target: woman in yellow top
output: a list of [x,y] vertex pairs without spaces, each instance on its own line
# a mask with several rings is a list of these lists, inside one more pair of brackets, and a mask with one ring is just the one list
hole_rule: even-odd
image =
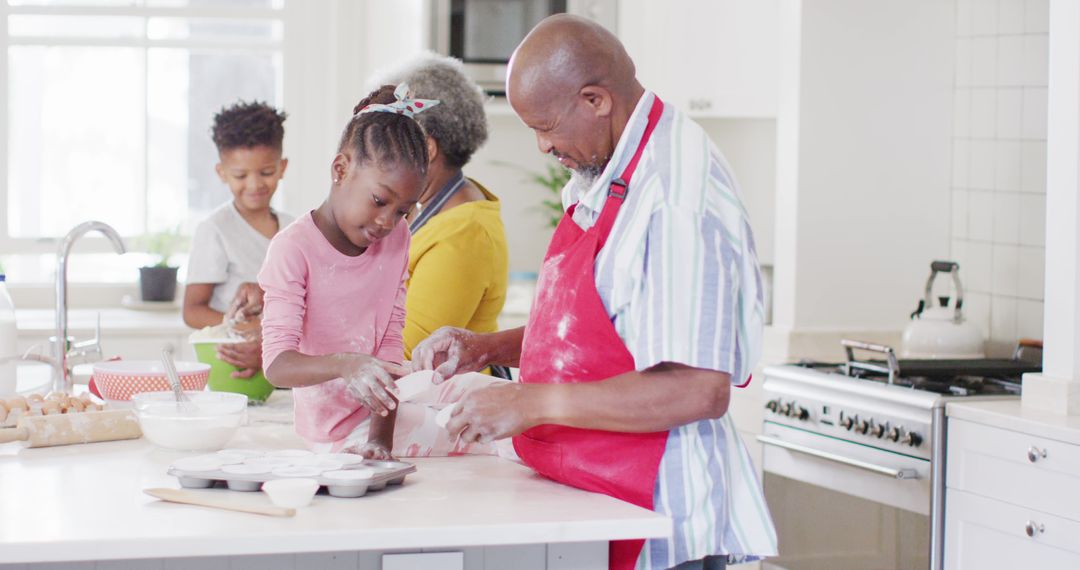
[[463,175],[462,169],[488,137],[482,90],[466,76],[461,61],[429,53],[412,60],[380,77],[380,83],[408,84],[415,99],[439,99],[440,104],[415,116],[427,135],[429,162],[427,177],[417,210],[409,215],[410,229],[413,233],[409,254],[405,325],[403,333],[406,358],[410,358],[414,347],[438,328],[445,326],[461,327],[477,332],[494,332],[498,330],[496,321],[505,301],[508,278],[508,253],[498,198],[477,182]]

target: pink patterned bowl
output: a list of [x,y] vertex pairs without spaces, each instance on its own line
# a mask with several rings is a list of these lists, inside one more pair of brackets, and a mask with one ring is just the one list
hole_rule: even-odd
[[[119,360],[115,361],[96,363],[93,367],[93,375],[94,381],[102,397],[107,400],[120,401],[130,400],[133,395],[144,392],[172,391],[161,361],[147,360]],[[199,391],[205,389],[210,373],[210,365],[196,362],[175,361],[175,365],[180,378],[181,385],[185,391]]]

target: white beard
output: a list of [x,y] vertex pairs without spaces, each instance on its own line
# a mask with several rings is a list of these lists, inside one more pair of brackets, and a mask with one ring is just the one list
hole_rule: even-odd
[[589,166],[578,169],[572,169],[571,182],[576,186],[574,187],[583,193],[592,187],[603,171],[603,168],[598,166]]

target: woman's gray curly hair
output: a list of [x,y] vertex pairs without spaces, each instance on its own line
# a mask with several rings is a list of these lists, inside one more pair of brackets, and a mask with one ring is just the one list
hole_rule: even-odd
[[416,115],[416,119],[428,135],[435,139],[441,153],[451,165],[459,168],[468,163],[474,153],[486,142],[488,134],[486,114],[483,107],[485,96],[481,88],[466,76],[461,60],[427,52],[391,68],[378,71],[372,83],[377,85],[407,83],[414,98],[437,99],[442,103]]

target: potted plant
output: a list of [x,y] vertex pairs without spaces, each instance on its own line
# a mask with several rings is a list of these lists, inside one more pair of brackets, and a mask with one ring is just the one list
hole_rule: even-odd
[[182,248],[185,240],[181,234],[179,226],[170,229],[146,235],[139,239],[140,249],[154,256],[157,260],[152,264],[140,268],[140,291],[142,302],[172,302],[175,298],[176,292],[178,267],[169,265],[169,260],[171,256]]
[[544,172],[537,172],[526,169],[514,164],[501,161],[494,161],[497,165],[509,167],[525,172],[529,181],[542,187],[549,191],[552,195],[542,201],[540,206],[547,219],[547,225],[552,228],[557,227],[564,213],[561,197],[561,192],[571,178],[573,172],[557,163],[546,163]]

